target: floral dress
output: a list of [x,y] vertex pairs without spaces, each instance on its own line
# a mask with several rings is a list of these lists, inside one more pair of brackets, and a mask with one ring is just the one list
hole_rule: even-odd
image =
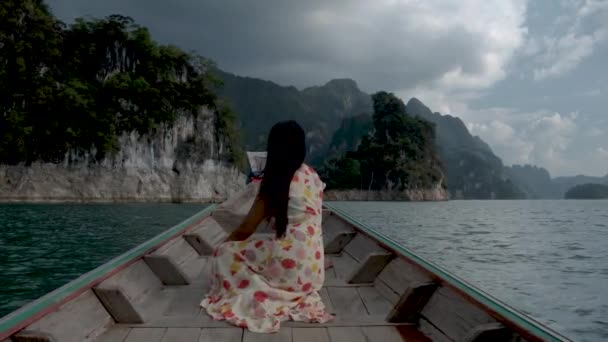
[[325,276],[323,242],[321,226],[322,216],[322,198],[325,185],[314,170],[305,164],[295,173],[290,186],[288,210],[288,223],[285,236],[279,239],[274,237],[258,238],[254,235],[250,239],[239,242],[227,242],[221,245],[215,250],[211,269],[213,281],[211,289],[201,303],[211,317],[217,320],[225,320],[235,325],[246,328],[253,332],[267,333],[276,332],[280,329],[280,322],[287,320],[316,323],[324,323],[334,318],[327,312],[318,292],[322,288]]

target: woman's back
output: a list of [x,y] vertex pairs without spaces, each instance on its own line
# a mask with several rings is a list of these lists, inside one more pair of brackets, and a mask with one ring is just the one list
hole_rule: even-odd
[[[231,235],[230,240],[217,248],[212,259],[213,286],[201,304],[213,318],[228,321],[236,325],[246,327],[255,332],[277,332],[281,322],[289,319],[304,322],[326,322],[334,318],[325,312],[322,300],[318,292],[324,283],[324,256],[321,226],[322,214],[322,201],[324,185],[315,170],[303,163],[305,156],[305,133],[294,121],[276,124],[270,132],[268,143],[268,158],[258,196],[243,224]],[[274,219],[276,234],[271,237],[259,237],[251,236],[262,219]]]
[[325,186],[314,169],[305,164],[301,166],[294,175],[290,185],[288,208],[288,218],[289,224],[304,224],[305,222],[314,221],[315,224],[320,222],[320,217],[322,213],[322,201],[324,186]]

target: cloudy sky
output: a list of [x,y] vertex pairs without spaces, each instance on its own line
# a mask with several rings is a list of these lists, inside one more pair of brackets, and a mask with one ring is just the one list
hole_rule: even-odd
[[80,16],[98,17],[116,13],[128,15],[149,28],[157,40],[195,51],[216,61],[221,68],[238,74],[268,79],[283,85],[307,86],[322,84],[333,78],[353,78],[364,91],[390,90],[405,99],[416,96],[436,111],[461,117],[473,133],[482,137],[506,163],[530,163],[546,167],[554,176],[579,174],[604,175],[608,172],[608,9],[608,0],[335,0],[255,0],[104,0],[47,0],[54,13],[65,22]]

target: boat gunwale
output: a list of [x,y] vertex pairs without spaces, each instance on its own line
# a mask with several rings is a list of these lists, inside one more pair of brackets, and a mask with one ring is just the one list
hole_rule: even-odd
[[472,284],[453,274],[446,269],[413,252],[408,248],[403,246],[393,239],[381,233],[353,217],[344,211],[326,202],[324,206],[330,213],[339,217],[352,225],[355,229],[373,240],[384,248],[394,253],[403,260],[440,280],[440,285],[449,287],[483,310],[491,316],[526,339],[536,341],[571,341],[570,339],[507,304]]
[[3,341],[19,331],[58,309],[63,305],[72,300],[140,260],[146,255],[157,250],[163,246],[181,236],[205,220],[212,216],[213,211],[217,208],[217,204],[209,204],[208,206],[179,223],[112,259],[71,281],[16,310],[3,317],[0,317],[0,341]]

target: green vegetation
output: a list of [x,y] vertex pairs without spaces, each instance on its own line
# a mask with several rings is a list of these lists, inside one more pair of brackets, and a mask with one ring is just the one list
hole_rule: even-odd
[[[421,119],[434,124],[436,137],[435,142],[439,159],[443,168],[449,190],[452,198],[477,199],[507,199],[522,198],[526,196],[506,175],[502,162],[482,140],[471,135],[462,121],[456,117],[434,113],[420,101],[414,98],[405,105],[405,111],[408,117]],[[373,119],[371,115],[362,115],[345,118],[333,137],[330,149],[330,157],[337,155],[343,155],[348,151],[357,149],[367,131],[373,124]],[[335,165],[336,161],[332,161],[326,166],[332,169],[337,169],[343,166]],[[336,182],[340,184],[345,184],[341,181]]]
[[346,153],[345,157],[331,160],[326,163],[319,171],[330,189],[396,190],[401,191],[411,189],[427,189],[443,181],[443,176],[434,145],[435,133],[433,124],[419,118],[415,118],[407,115],[405,106],[402,101],[393,95],[385,92],[378,92],[372,96],[374,112],[373,119],[373,127],[368,134],[364,136],[356,151]]
[[568,190],[565,195],[565,199],[608,199],[608,185],[604,184],[587,183],[587,184],[578,185]]
[[332,136],[339,127],[342,119],[363,113],[371,111],[371,103],[370,96],[360,91],[354,81],[345,79],[339,80],[333,80],[322,86],[306,88],[300,91],[294,87],[283,87],[272,82],[254,78],[237,76],[218,70],[213,70],[214,74],[223,81],[223,86],[217,90],[218,96],[228,102],[234,109],[238,116],[244,147],[248,150],[262,150],[266,148],[266,140],[269,130],[276,122],[291,119],[296,120],[307,131],[308,162],[314,164],[322,164],[327,155]]
[[472,136],[465,125],[459,118],[449,115],[442,115],[438,113],[434,113],[418,99],[414,98],[407,103],[407,110],[410,115],[422,118],[435,124],[437,133],[437,145],[440,159],[446,170],[447,184],[452,197],[456,199],[515,199],[524,198],[525,194],[510,180],[504,172],[504,166],[501,159],[495,155],[489,146],[478,137]]
[[171,124],[178,115],[197,115],[204,106],[215,112],[216,140],[228,141],[229,159],[235,162],[243,159],[235,129],[236,117],[228,107],[218,102],[212,89],[219,84],[210,74],[211,61],[171,46],[164,46],[153,41],[147,29],[134,23],[131,18],[115,15],[99,20],[78,19],[68,26],[55,19],[41,0],[4,0],[0,4],[0,113],[0,162],[12,164],[39,160],[57,162],[62,160],[68,151],[81,154],[93,152],[97,160],[119,149],[118,138],[122,132],[136,131],[142,134],[154,132],[163,123]]

